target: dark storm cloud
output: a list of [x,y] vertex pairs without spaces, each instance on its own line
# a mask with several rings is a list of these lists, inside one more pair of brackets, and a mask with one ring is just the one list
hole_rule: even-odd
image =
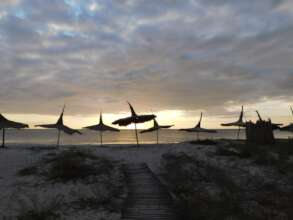
[[99,0],[80,1],[69,0],[63,1],[19,0],[0,3],[0,98],[1,110],[16,113],[52,113],[59,106],[65,102],[71,106],[74,113],[95,113],[98,106],[102,106],[105,111],[117,112],[125,109],[125,100],[131,101],[146,111],[154,110],[177,109],[192,111],[204,108],[214,114],[223,110],[226,103],[254,103],[264,98],[291,101],[293,92],[292,64],[293,56],[293,21],[292,16],[293,6],[290,1],[264,0],[255,1],[225,0],[192,0],[188,1],[168,0],[127,0],[119,1]]

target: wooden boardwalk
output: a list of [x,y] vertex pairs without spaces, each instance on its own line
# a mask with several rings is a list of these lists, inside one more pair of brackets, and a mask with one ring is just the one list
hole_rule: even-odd
[[166,189],[160,182],[148,167],[146,164],[142,163],[140,164],[128,164],[124,165],[126,175],[129,189],[128,196],[125,206],[123,210],[121,219],[126,220],[176,220],[173,208],[172,207],[172,201],[170,196]]

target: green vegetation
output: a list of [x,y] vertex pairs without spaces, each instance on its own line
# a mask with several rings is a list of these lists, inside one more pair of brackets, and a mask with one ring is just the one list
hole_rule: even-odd
[[216,154],[220,156],[235,156],[241,159],[248,159],[252,160],[256,164],[262,166],[271,166],[280,172],[285,174],[293,172],[293,163],[289,161],[290,157],[293,157],[293,147],[292,143],[291,143],[286,140],[278,140],[276,144],[272,145],[260,145],[247,143],[231,142],[226,146],[222,146],[218,148]]
[[217,145],[217,142],[209,139],[205,139],[201,140],[194,140],[189,142],[190,144],[201,145]]
[[90,187],[89,190],[91,192],[86,194],[81,192],[77,195],[77,199],[70,204],[76,209],[98,209],[102,207],[111,212],[120,212],[125,198],[124,198],[122,194],[124,185],[120,182],[116,180],[115,182],[104,179],[95,185]]
[[[283,216],[283,219],[293,219],[293,213],[290,208],[293,201],[293,187],[292,182],[293,172],[285,170],[289,175],[278,174],[276,177],[270,166],[267,174],[265,170],[259,176],[250,171],[254,169],[259,173],[263,171],[258,169],[259,164],[269,163],[257,160],[262,148],[243,147],[230,147],[219,147],[215,154],[207,153],[208,159],[200,159],[195,156],[190,156],[183,153],[171,153],[163,155],[162,160],[164,171],[163,176],[169,189],[174,196],[176,209],[178,214],[178,219],[190,220],[205,219],[209,220],[218,219],[216,220],[232,219],[239,220],[250,219],[261,220],[278,218]],[[252,162],[243,162],[248,167],[242,167],[235,159],[239,158],[239,162],[244,158],[250,158]],[[287,151],[286,145],[280,152]],[[267,165],[261,165],[267,171]],[[245,152],[240,150],[245,148]],[[276,160],[271,158],[270,160]]]
[[75,151],[66,151],[59,154],[51,159],[50,159],[45,162],[49,164],[47,172],[44,172],[43,175],[47,177],[51,181],[55,181],[66,182],[71,181],[84,180],[89,177],[98,175],[107,174],[113,169],[113,165],[111,161],[105,158],[100,157],[96,157],[96,156],[87,152]]
[[[18,219],[25,220],[29,219],[32,220],[46,219],[44,220],[60,219],[67,214],[68,210],[73,213],[77,210],[102,210],[107,213],[120,213],[126,193],[126,183],[123,171],[119,163],[108,158],[98,156],[90,151],[84,151],[71,149],[55,154],[51,153],[34,165],[22,169],[16,174],[21,177],[32,175],[36,178],[32,179],[36,184],[34,189],[30,189],[25,187],[32,187],[35,185],[25,185],[21,186],[25,191],[24,199],[18,201],[20,208],[18,211]],[[66,199],[61,201],[60,197],[53,198],[50,194],[46,194],[45,198],[39,194],[40,198],[44,200],[48,199],[49,202],[42,202],[35,198],[32,199],[28,192],[37,191],[44,191],[49,192],[56,191]],[[70,191],[63,190],[70,186]],[[60,187],[60,192],[57,191]]]
[[60,213],[58,213],[59,210],[64,201],[62,196],[57,196],[53,198],[48,201],[42,201],[37,197],[31,196],[24,199],[19,199],[19,203],[18,203],[20,207],[18,211],[17,219],[20,220],[55,220],[60,219]]
[[38,173],[38,169],[36,165],[32,165],[34,166],[29,166],[22,169],[17,172],[17,175],[20,176],[25,176],[36,175]]
[[[240,190],[231,178],[221,170],[202,161],[198,161],[184,153],[175,155],[169,154],[163,155],[164,165],[165,170],[164,177],[168,183],[171,191],[176,195],[175,203],[178,216],[179,219],[192,220],[203,219],[207,219],[211,220],[216,219],[225,219],[229,217],[240,217],[238,219],[249,219],[242,211],[237,200],[237,196]],[[222,186],[219,188],[216,186]]]

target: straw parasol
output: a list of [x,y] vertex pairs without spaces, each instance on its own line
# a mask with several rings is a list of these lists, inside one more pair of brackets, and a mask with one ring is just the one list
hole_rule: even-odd
[[196,132],[197,134],[197,140],[199,140],[199,133],[216,133],[217,131],[215,130],[202,128],[201,125],[201,124],[203,113],[201,113],[199,122],[198,123],[195,127],[192,128],[180,129],[181,131],[192,132]]
[[113,122],[112,124],[116,125],[116,124],[120,126],[127,126],[131,124],[132,123],[134,123],[135,127],[135,131],[137,146],[139,145],[137,129],[137,126],[135,126],[139,123],[144,123],[148,121],[152,120],[157,117],[153,114],[145,115],[138,115],[134,110],[134,109],[130,103],[128,101],[128,104],[130,108],[131,112],[131,116],[124,118],[119,119]]
[[246,122],[243,122],[244,110],[243,106],[242,106],[239,118],[237,121],[230,123],[222,123],[221,125],[225,127],[228,127],[233,126],[238,127],[237,138],[238,139],[239,139],[240,131],[241,127],[246,127]]
[[157,119],[153,119],[153,123],[154,121],[153,127],[147,129],[140,132],[140,133],[144,133],[156,131],[157,137],[157,145],[159,142],[159,130],[162,129],[167,129],[175,125],[159,125],[157,121],[155,120]]
[[[293,123],[290,123],[290,124],[281,128],[280,130],[285,131],[293,132]],[[293,109],[291,106],[290,109],[293,116]]]
[[18,129],[26,128],[30,127],[26,124],[12,121],[7,119],[1,114],[0,115],[0,129],[2,129],[2,148],[6,147],[5,146],[5,135],[6,129],[9,129],[11,128]]
[[58,135],[56,147],[59,147],[60,141],[61,131],[62,131],[67,134],[71,135],[75,133],[82,134],[81,132],[75,129],[73,129],[65,125],[64,125],[63,121],[63,117],[65,108],[65,104],[64,106],[58,120],[55,124],[46,124],[36,125],[36,127],[40,127],[50,129],[57,129],[58,131]]
[[103,123],[102,113],[100,113],[100,119],[99,124],[94,125],[85,127],[84,128],[92,130],[99,131],[100,135],[100,144],[102,147],[103,143],[103,132],[110,131],[117,132],[121,131],[119,129],[106,125]]

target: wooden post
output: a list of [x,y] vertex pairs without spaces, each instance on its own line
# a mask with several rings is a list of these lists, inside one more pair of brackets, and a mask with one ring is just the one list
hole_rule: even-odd
[[5,148],[5,128],[2,128],[3,132],[2,130],[2,148]]
[[56,147],[59,148],[60,142],[61,130],[58,129],[58,134],[57,143]]
[[103,146],[103,136],[102,138],[103,135],[101,129],[100,132],[100,145]]
[[137,147],[139,147],[139,145],[138,136],[136,122],[135,124],[135,133],[136,137]]
[[157,136],[156,134],[157,138],[157,145],[159,142],[159,128],[157,131]]
[[240,126],[238,127],[237,140],[239,140],[240,132]]

